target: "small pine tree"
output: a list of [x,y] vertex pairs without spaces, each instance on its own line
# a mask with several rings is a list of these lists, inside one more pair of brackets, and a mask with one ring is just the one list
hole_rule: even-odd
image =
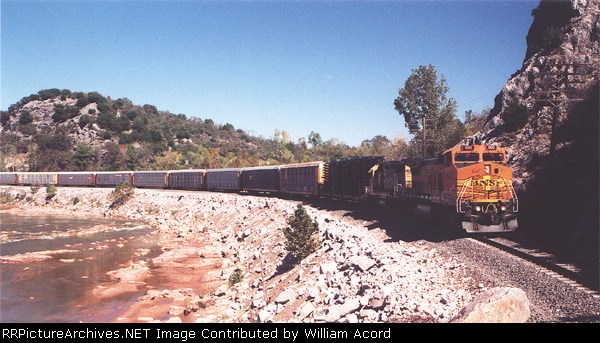
[[316,221],[312,221],[310,217],[306,212],[302,204],[298,204],[293,217],[288,220],[289,227],[284,228],[283,232],[286,239],[285,248],[286,250],[296,257],[296,262],[299,262],[319,248],[320,244],[319,238],[316,234],[318,231],[318,224]]

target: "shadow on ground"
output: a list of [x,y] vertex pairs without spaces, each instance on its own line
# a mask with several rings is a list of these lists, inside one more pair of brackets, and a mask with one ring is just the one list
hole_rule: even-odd
[[315,208],[332,212],[336,212],[341,215],[366,222],[366,227],[370,229],[383,229],[389,237],[387,241],[401,241],[410,242],[422,240],[433,242],[438,242],[456,239],[464,237],[464,234],[459,227],[454,227],[450,224],[441,224],[432,222],[425,217],[410,213],[404,212],[399,209],[394,207],[362,202],[355,202],[325,199],[297,199]]

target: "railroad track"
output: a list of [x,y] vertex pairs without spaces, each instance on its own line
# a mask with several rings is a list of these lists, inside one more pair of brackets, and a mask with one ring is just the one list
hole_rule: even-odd
[[496,237],[492,238],[486,237],[470,237],[468,239],[483,245],[492,247],[535,264],[539,270],[572,286],[582,291],[591,295],[595,298],[600,298],[600,293],[599,286],[600,280],[599,271],[592,267],[582,267],[582,263],[574,261],[556,253],[541,249],[534,244],[521,239],[514,238]]

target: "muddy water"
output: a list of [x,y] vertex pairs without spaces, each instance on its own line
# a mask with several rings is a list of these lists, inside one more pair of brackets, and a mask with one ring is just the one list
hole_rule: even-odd
[[110,298],[100,299],[93,295],[92,290],[98,285],[114,283],[106,273],[126,266],[129,261],[149,260],[160,252],[156,245],[156,237],[147,226],[122,220],[108,220],[101,218],[78,218],[47,216],[39,216],[29,217],[0,212],[0,318],[0,322],[109,322],[122,313],[141,295],[145,293],[147,289],[142,289]]

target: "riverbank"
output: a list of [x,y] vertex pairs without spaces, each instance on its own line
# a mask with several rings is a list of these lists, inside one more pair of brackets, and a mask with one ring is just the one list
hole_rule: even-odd
[[[10,200],[0,210],[23,215],[52,214],[75,216],[96,216],[142,221],[156,228],[157,241],[162,253],[149,262],[133,260],[110,274],[114,284],[98,286],[94,291],[96,297],[110,297],[136,290],[145,290],[145,294],[129,309],[115,318],[115,322],[342,322],[448,322],[485,286],[470,278],[468,269],[454,258],[443,257],[430,242],[420,240],[409,242],[391,240],[385,229],[366,221],[352,218],[344,212],[320,209],[305,205],[308,214],[317,221],[322,244],[320,249],[296,266],[289,264],[282,230],[295,209],[298,201],[223,193],[136,189],[134,197],[121,206],[112,209],[109,196],[113,189],[93,188],[58,188],[55,196],[48,200],[44,187],[33,193],[31,187],[0,187]],[[144,281],[159,274],[161,285],[149,287]],[[230,277],[237,272],[239,282],[230,285]]]

